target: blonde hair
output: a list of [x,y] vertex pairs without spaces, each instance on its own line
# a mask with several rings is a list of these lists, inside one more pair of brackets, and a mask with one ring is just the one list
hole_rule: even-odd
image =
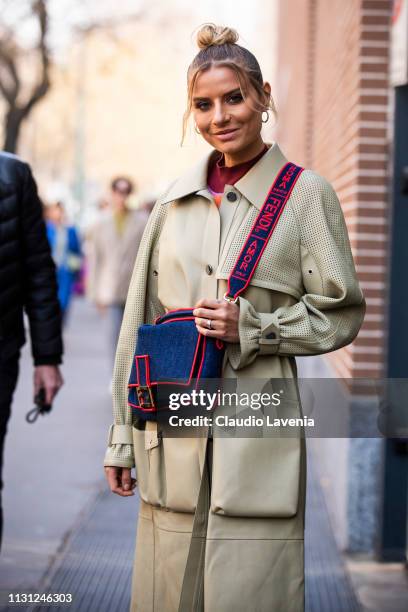
[[188,68],[187,75],[187,91],[188,95],[187,108],[183,116],[182,144],[184,140],[187,124],[192,108],[192,95],[198,74],[209,69],[214,65],[230,67],[236,73],[243,98],[245,99],[245,89],[252,87],[256,93],[256,106],[254,110],[261,112],[267,109],[271,110],[273,114],[277,116],[276,108],[272,96],[265,93],[263,87],[264,83],[260,66],[255,56],[247,49],[237,44],[239,36],[235,29],[216,25],[212,23],[208,23],[201,26],[197,33],[196,40],[200,50],[195,57]]

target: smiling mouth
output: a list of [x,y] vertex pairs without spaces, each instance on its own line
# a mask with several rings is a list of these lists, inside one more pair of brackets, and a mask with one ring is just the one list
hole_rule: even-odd
[[212,134],[216,136],[225,135],[232,133],[238,130],[240,128],[233,128],[235,129],[231,129],[220,131],[219,132]]

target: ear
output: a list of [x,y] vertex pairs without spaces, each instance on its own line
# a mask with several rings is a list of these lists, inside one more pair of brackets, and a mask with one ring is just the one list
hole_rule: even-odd
[[263,86],[263,90],[265,94],[265,96],[268,100],[271,93],[271,86],[269,82],[265,82]]

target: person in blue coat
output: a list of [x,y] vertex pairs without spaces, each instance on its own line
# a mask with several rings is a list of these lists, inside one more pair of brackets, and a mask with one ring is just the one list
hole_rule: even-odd
[[65,223],[64,207],[60,201],[46,207],[46,214],[47,236],[52,251],[52,255],[57,269],[58,296],[64,320],[65,322],[73,292],[74,284],[81,267],[82,255],[80,240],[76,227]]

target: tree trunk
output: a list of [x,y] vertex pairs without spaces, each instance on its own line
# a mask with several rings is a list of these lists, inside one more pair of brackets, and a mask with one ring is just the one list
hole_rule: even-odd
[[5,137],[3,149],[4,150],[11,153],[16,153],[18,141],[21,125],[25,115],[22,109],[14,107],[7,112],[5,119]]

